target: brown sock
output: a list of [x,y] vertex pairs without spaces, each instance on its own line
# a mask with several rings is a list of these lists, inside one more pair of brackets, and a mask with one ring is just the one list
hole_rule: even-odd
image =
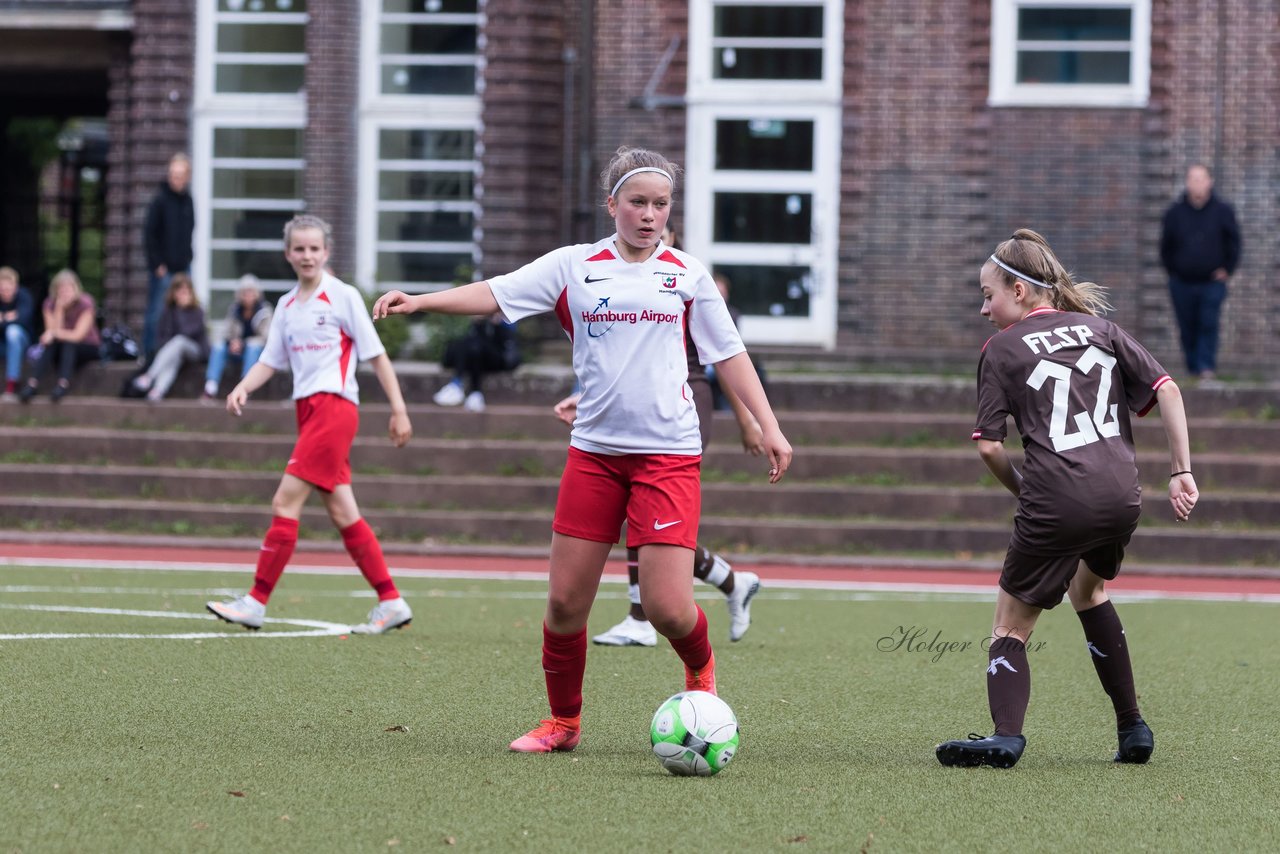
[[1119,729],[1126,727],[1137,721],[1140,717],[1134,684],[1131,662],[1127,648],[1124,630],[1112,603],[1109,601],[1077,613],[1082,625],[1088,649],[1100,683],[1112,701]]
[[1015,637],[1000,637],[990,647],[987,685],[989,706],[995,727],[995,734],[1007,736],[1021,735],[1029,701],[1031,678],[1025,645]]

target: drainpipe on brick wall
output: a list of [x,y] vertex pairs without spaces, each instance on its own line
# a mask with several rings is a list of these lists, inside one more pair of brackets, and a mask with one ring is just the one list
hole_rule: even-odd
[[1227,3],[1217,3],[1217,30],[1216,75],[1214,94],[1214,131],[1213,174],[1216,178],[1221,176],[1224,138],[1226,69],[1227,33]]
[[567,186],[561,210],[561,230],[560,241],[561,245],[568,245],[576,242],[573,238],[573,223],[574,215],[573,206],[567,203],[575,191],[574,146],[571,142],[573,138],[575,114],[577,106],[575,96],[575,76],[579,73],[577,50],[573,47],[566,47],[562,55],[564,64],[563,81],[563,137],[561,174]]
[[578,82],[577,130],[575,152],[577,163],[574,172],[574,198],[571,242],[591,242],[594,238],[594,218],[593,195],[594,185],[593,154],[595,146],[593,98],[595,93],[594,72],[594,0],[581,0],[580,7],[577,58],[581,78]]

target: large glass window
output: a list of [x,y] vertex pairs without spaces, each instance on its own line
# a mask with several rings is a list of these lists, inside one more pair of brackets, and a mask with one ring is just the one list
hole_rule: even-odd
[[723,79],[755,79],[818,80],[822,78],[823,38],[823,3],[792,2],[787,4],[765,5],[742,3],[719,3],[714,10],[714,76]]
[[283,255],[283,225],[302,207],[303,131],[299,128],[259,127],[215,127],[212,134],[210,271],[215,309],[227,302],[239,277],[247,273],[255,274],[269,291],[283,291],[292,286],[294,277]]
[[1143,106],[1148,93],[1150,0],[1087,0],[1051,2],[1044,0],[995,0],[993,5],[991,102],[995,104],[1028,105]]
[[378,132],[376,226],[377,277],[381,286],[423,290],[447,286],[472,274],[475,264],[473,243],[477,208],[474,198],[477,171],[475,131],[467,129],[383,128]]
[[218,0],[214,14],[213,91],[219,94],[297,94],[303,87],[306,61],[305,34],[307,0]]
[[481,64],[480,23],[480,0],[382,0],[379,30],[379,92],[384,95],[471,95],[477,92],[477,70]]
[[730,303],[741,311],[741,331],[748,342],[833,346],[836,327],[836,259],[839,190],[842,0],[711,0],[690,5],[690,96],[685,240],[691,251],[730,282]]
[[358,280],[364,285],[418,292],[442,289],[473,277],[479,264],[480,122],[479,92],[483,90],[484,0],[365,0],[363,17],[365,32],[373,36],[364,40],[360,145]]

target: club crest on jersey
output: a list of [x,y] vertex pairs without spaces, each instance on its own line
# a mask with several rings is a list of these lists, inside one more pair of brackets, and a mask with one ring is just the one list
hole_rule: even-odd
[[663,277],[661,284],[663,288],[671,289],[676,288],[677,278],[674,276]]

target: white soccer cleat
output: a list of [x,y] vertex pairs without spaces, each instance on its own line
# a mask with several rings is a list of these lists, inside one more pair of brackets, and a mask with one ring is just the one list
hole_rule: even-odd
[[228,602],[206,602],[206,609],[220,619],[229,623],[241,625],[250,630],[257,630],[262,627],[265,617],[265,606],[248,593]]
[[445,406],[456,406],[460,405],[464,402],[465,396],[462,386],[459,382],[451,381],[440,389],[433,397],[433,401],[438,405]]
[[402,597],[396,599],[381,601],[370,612],[368,616],[368,622],[351,627],[352,633],[373,635],[382,634],[394,629],[406,627],[410,624],[413,616],[412,611]]
[[624,620],[607,631],[592,638],[593,643],[597,645],[616,646],[637,646],[652,647],[657,645],[657,633],[651,623],[646,620],[638,620],[628,615]]
[[744,636],[750,625],[750,603],[760,589],[760,579],[755,573],[744,571],[736,571],[733,591],[727,595],[726,599],[730,620],[730,640],[736,642]]
[[484,395],[478,390],[472,392],[466,396],[464,403],[464,407],[467,411],[479,413],[485,411],[486,405]]

